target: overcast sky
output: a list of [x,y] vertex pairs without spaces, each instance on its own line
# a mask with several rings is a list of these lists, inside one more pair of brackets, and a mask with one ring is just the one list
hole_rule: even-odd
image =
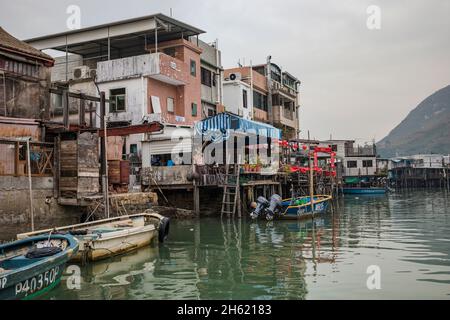
[[[175,18],[207,31],[200,39],[210,42],[218,38],[225,68],[236,66],[239,60],[255,64],[264,63],[268,54],[272,55],[273,61],[302,81],[301,92],[301,127],[303,138],[309,129],[313,138],[328,139],[331,133],[334,139],[354,138],[361,142],[381,139],[394,127],[419,103],[429,95],[450,83],[450,0],[420,0],[367,0],[340,1],[330,0],[245,0],[241,1],[229,0],[108,0],[22,0],[14,1],[0,0],[0,25],[15,36],[21,39],[66,31],[67,7],[74,4],[81,8],[81,25],[85,27],[159,12],[169,15],[171,7]],[[366,23],[369,15],[366,11],[369,5],[377,5],[381,10],[381,29],[369,30]]]

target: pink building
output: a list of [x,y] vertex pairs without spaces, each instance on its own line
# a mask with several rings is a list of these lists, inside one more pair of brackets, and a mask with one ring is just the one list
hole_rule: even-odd
[[[99,91],[104,91],[109,103],[107,110],[109,127],[143,123],[145,121],[158,121],[164,124],[164,131],[156,135],[138,134],[125,137],[122,152],[123,158],[133,155],[142,158],[142,141],[148,141],[169,139],[174,127],[192,127],[195,121],[202,119],[201,75],[201,50],[198,44],[198,35],[204,31],[162,14],[148,16],[96,26],[28,40],[28,42],[39,49],[52,49],[68,53],[58,58],[56,65],[52,72],[52,81],[69,90],[97,96]],[[56,103],[52,108],[57,110],[60,106]],[[100,120],[97,116],[96,126],[100,126]],[[121,148],[115,144],[113,148]],[[72,117],[76,122],[78,117]]]

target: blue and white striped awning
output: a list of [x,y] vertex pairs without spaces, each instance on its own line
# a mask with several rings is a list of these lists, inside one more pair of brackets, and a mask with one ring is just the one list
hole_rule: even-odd
[[[195,127],[196,129],[196,133],[202,135],[209,135],[213,132],[218,132],[222,135],[221,140],[227,140],[232,131],[250,134],[254,134],[274,139],[281,139],[281,130],[278,129],[270,125],[263,123],[244,119],[236,115],[228,113],[221,113],[214,116],[210,117],[198,122]],[[214,140],[219,140],[217,136]]]

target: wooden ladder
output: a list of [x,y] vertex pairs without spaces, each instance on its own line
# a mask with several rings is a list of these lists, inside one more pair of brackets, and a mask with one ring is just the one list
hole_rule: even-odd
[[238,217],[241,217],[240,202],[239,204],[240,192],[239,183],[240,177],[240,166],[236,164],[232,167],[233,172],[230,174],[230,165],[226,165],[225,174],[225,178],[223,188],[223,198],[221,212],[221,218],[225,214],[229,217],[232,215],[234,218],[236,212],[238,213]]

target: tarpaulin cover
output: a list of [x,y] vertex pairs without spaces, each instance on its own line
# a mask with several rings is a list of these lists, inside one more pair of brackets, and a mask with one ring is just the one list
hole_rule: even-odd
[[345,183],[351,184],[354,183],[358,183],[360,182],[360,178],[358,177],[346,177],[345,179]]
[[250,120],[245,119],[229,113],[221,113],[200,121],[196,125],[196,134],[205,135],[213,131],[220,132],[223,140],[227,140],[231,132],[230,131],[236,130],[244,133],[255,134],[274,139],[281,139],[281,130],[278,129],[270,125]]

